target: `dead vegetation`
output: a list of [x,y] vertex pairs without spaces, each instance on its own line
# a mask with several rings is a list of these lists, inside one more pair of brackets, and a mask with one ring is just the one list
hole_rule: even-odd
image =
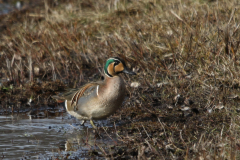
[[[2,109],[7,109],[10,104],[15,107],[20,102],[23,107],[30,97],[34,100],[36,105],[40,105],[53,102],[50,96],[63,90],[65,86],[72,87],[77,87],[89,81],[101,79],[102,73],[102,67],[108,57],[117,56],[124,58],[139,75],[127,78],[129,94],[129,98],[119,112],[110,118],[121,125],[115,128],[110,128],[109,132],[114,131],[122,143],[106,150],[99,148],[91,152],[93,156],[98,156],[102,152],[104,157],[119,159],[123,158],[130,159],[216,159],[239,159],[240,144],[239,139],[239,80],[239,53],[240,35],[239,28],[240,20],[238,15],[240,15],[239,2],[234,0],[202,1],[183,0],[157,1],[146,0],[140,1],[69,1],[52,7],[46,2],[44,8],[22,14],[24,19],[8,26],[0,34],[0,73],[1,87],[0,96]],[[36,101],[40,96],[41,101]],[[136,85],[130,85],[134,81]]]

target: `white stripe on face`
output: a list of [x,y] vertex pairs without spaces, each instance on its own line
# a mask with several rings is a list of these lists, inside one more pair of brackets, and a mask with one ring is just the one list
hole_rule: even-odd
[[109,58],[108,60],[112,59],[114,60],[121,61],[119,59],[113,58]]

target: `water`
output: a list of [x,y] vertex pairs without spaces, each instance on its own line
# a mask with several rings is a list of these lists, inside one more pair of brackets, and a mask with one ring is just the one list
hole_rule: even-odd
[[10,12],[15,8],[11,5],[3,3],[1,4],[0,2],[0,16],[2,14],[6,14]]
[[20,9],[21,8],[21,4],[20,1],[15,1],[17,2],[13,1],[9,1],[8,3],[1,3],[0,1],[0,15],[9,13],[10,12],[15,10],[16,9]]
[[[51,157],[54,159],[58,157],[65,157],[69,154],[68,159],[74,159],[74,157],[83,158],[89,157],[88,151],[92,149],[97,146],[108,146],[114,143],[108,136],[104,136],[98,140],[92,130],[91,126],[88,122],[85,126],[80,126],[81,121],[69,117],[68,113],[63,113],[59,116],[55,116],[41,119],[34,119],[30,118],[25,114],[9,116],[0,116],[0,158],[5,160],[10,159],[50,159]],[[108,121],[103,121],[104,124]],[[114,136],[113,139],[117,139]]]
[[10,0],[0,0],[0,15],[2,15],[10,13],[14,11],[16,11],[29,7],[40,4],[40,3],[44,1],[42,0],[30,0],[26,1]]

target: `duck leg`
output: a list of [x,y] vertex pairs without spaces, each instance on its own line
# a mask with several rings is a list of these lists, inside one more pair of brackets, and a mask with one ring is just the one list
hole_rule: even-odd
[[96,129],[97,129],[97,128],[91,118],[90,121],[90,122],[93,128]]

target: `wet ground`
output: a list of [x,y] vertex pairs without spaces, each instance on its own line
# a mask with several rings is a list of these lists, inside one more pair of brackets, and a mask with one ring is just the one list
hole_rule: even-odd
[[[30,116],[26,113],[22,114],[7,115],[1,115],[0,118],[0,159],[40,159],[57,158],[61,157],[62,158],[73,159],[76,157],[92,157],[89,154],[89,150],[94,150],[95,147],[103,146],[108,146],[115,143],[115,142],[104,134],[102,138],[96,138],[96,134],[93,131],[90,124],[87,121],[84,126],[79,125],[82,122],[68,115],[70,114],[63,112],[58,112],[57,116],[49,116],[45,118],[38,118]],[[100,121],[101,125],[108,126],[106,119],[105,121]],[[110,138],[117,139],[112,137]]]

